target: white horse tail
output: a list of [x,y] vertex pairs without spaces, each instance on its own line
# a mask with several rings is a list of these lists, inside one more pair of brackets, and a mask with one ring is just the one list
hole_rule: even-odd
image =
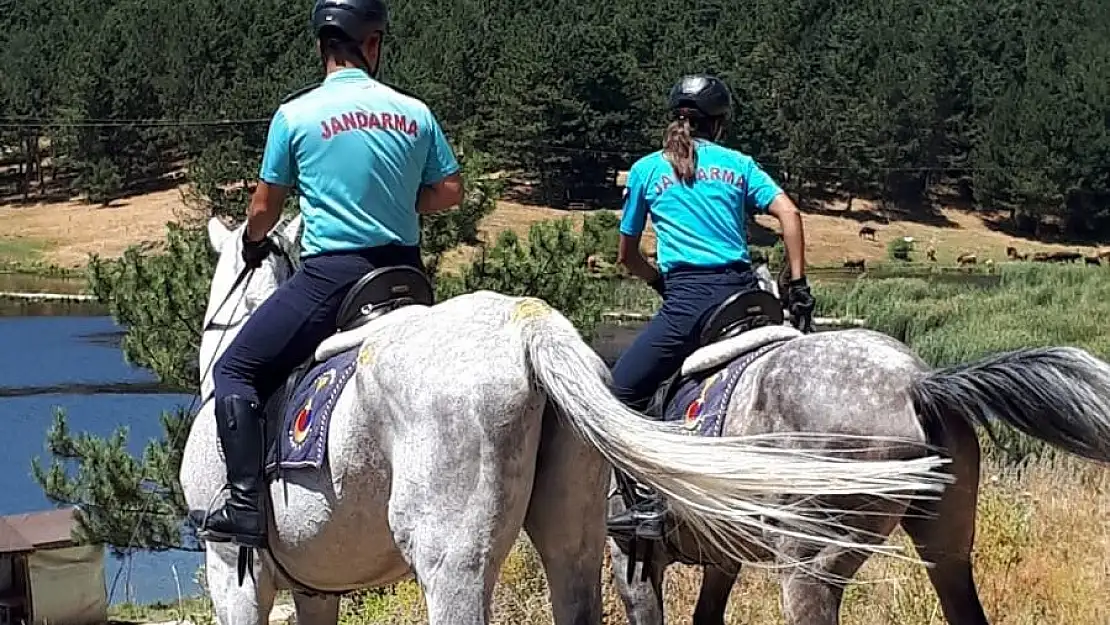
[[991,419],[1000,421],[1060,449],[1094,461],[1110,462],[1110,365],[1082,349],[1071,347],[1048,347],[1013,351],[988,357],[972,363],[943,369],[927,374],[914,384],[911,391],[918,414],[942,427],[944,416],[957,415],[970,423],[984,425],[993,440],[998,441]]
[[[799,440],[829,441],[829,436],[791,434],[712,438],[683,434],[672,425],[653,421],[623,405],[609,390],[610,375],[606,365],[565,317],[539,300],[526,298],[517,303],[512,320],[520,326],[533,374],[550,400],[564,415],[574,429],[613,465],[658,490],[668,499],[672,511],[715,547],[743,558],[744,545],[760,545],[776,553],[766,540],[777,535],[867,551],[893,553],[900,549],[881,540],[853,541],[848,526],[820,507],[787,502],[785,498],[839,495],[871,495],[888,499],[937,497],[951,478],[939,469],[948,462],[936,456],[897,461],[863,461],[822,455],[822,450],[797,448]],[[777,441],[789,441],[793,448],[771,447]],[[877,441],[863,437],[851,437],[856,441]]]

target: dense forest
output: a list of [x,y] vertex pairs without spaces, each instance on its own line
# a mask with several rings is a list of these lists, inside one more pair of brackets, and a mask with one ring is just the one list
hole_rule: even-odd
[[[977,2],[969,0],[754,0],[738,5],[720,0],[547,0],[411,0],[394,4],[382,78],[428,101],[460,149],[484,152],[498,169],[513,172],[536,201],[562,206],[572,203],[615,205],[615,174],[659,144],[666,90],[683,72],[708,71],[725,77],[736,95],[735,117],[727,141],[753,155],[805,200],[829,195],[882,199],[888,211],[929,212],[938,199],[1010,214],[1012,226],[1031,234],[1052,223],[1075,235],[1107,230],[1110,225],[1110,4],[1100,0]],[[183,170],[220,209],[243,210],[242,186],[227,183],[254,179],[269,116],[285,94],[320,79],[321,70],[308,25],[311,2],[264,0],[168,2],[164,0],[62,0],[40,3],[0,0],[0,196],[13,202],[82,194],[96,203],[170,179]]]

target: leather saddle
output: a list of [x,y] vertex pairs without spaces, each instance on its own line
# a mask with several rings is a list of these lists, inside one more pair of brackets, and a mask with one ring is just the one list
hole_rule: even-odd
[[[705,321],[698,338],[698,348],[731,338],[757,328],[772,325],[782,325],[785,320],[784,308],[780,300],[773,294],[765,290],[756,288],[741,291],[731,296],[718,306]],[[686,380],[683,374],[679,371],[661,384],[644,414],[654,419],[662,420],[667,406],[673,399],[674,395]]]

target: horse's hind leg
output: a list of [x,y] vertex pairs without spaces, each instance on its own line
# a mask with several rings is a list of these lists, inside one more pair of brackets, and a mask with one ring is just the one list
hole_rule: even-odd
[[296,610],[296,625],[334,625],[338,622],[339,606],[339,596],[317,596],[294,592],[293,596]]
[[[839,615],[845,584],[831,579],[822,579],[801,571],[787,573],[782,580],[782,606],[786,625],[836,625],[840,623]],[[835,572],[835,575],[851,579],[865,561],[867,556],[853,553],[843,552],[829,555],[830,567],[819,566],[826,574]],[[797,554],[804,558],[818,555],[813,553]]]
[[522,406],[500,405],[496,414],[491,408],[474,404],[466,409],[472,414],[454,418],[452,423],[469,425],[465,431],[441,432],[433,436],[423,430],[394,443],[403,453],[393,454],[394,470],[389,507],[389,520],[396,544],[404,555],[424,593],[430,625],[485,625],[489,622],[490,602],[500,568],[521,531],[533,481],[542,405],[536,404],[521,415]]
[[237,565],[238,547],[230,543],[218,544],[209,543],[206,550],[205,579],[218,625],[267,625],[269,614],[276,596],[276,589],[269,571],[256,556],[253,577],[249,575],[244,579],[243,585],[239,586]]
[[693,617],[693,625],[725,625],[724,618],[728,600],[738,575],[739,566],[728,569],[706,564],[703,568],[703,577],[700,591]]
[[952,457],[951,470],[957,481],[944,490],[941,498],[922,510],[912,510],[902,522],[903,527],[914,541],[920,557],[935,566],[928,568],[928,575],[938,595],[944,615],[950,625],[989,625],[978,595],[973,576],[971,560],[975,532],[980,450],[974,430],[962,422],[945,423],[943,446],[948,449]]
[[[789,541],[782,550],[794,560],[804,562],[804,568],[792,568],[785,571],[782,580],[782,606],[787,625],[839,625],[840,608],[846,583],[852,579],[870,555],[833,546],[819,547],[813,544]],[[852,536],[854,540],[866,543],[878,543],[885,540],[898,524],[898,519],[905,510],[904,506],[885,505],[874,501],[864,507],[845,505],[833,506],[840,509],[866,511],[875,515],[862,518],[852,526],[868,534]]]
[[545,412],[532,496],[525,522],[527,532],[542,560],[550,591],[555,625],[591,625],[601,623],[601,573],[605,543],[605,490],[609,470],[598,452],[581,441],[562,421],[558,414],[549,408]]

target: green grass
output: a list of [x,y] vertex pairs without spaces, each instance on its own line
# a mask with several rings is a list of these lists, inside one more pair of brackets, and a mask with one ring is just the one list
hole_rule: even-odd
[[74,277],[83,275],[83,270],[62,268],[44,261],[44,253],[49,245],[41,241],[19,237],[0,237],[0,273],[15,273],[36,276],[59,277]]
[[211,600],[207,597],[185,598],[181,602],[173,601],[159,602],[143,605],[128,603],[117,604],[109,607],[108,616],[110,621],[141,623],[175,621],[186,619],[196,624],[206,622],[212,610]]
[[623,280],[613,280],[613,293],[608,308],[613,311],[650,314],[654,312],[661,303],[661,298],[644,281],[637,279],[625,279]]
[[[871,327],[903,341],[932,366],[942,367],[975,361],[988,355],[1031,347],[1072,346],[1083,348],[1101,358],[1110,360],[1110,270],[1073,266],[1013,264],[1000,267],[997,285],[943,282],[922,278],[863,279],[817,285],[818,315],[861,318]],[[1059,455],[1054,449],[1008,428],[998,429],[1002,448],[983,439],[986,455],[1006,463],[1023,463],[1037,457]]]
[[904,341],[932,366],[947,366],[979,358],[991,353],[1036,346],[1067,345],[1082,347],[1103,358],[1110,358],[1110,332],[1106,321],[1110,318],[1110,271],[1102,268],[1021,264],[1000,266],[997,285],[935,281],[927,278],[858,279],[851,282],[817,284],[818,315],[867,319],[868,326]]
[[0,264],[10,264],[33,263],[41,259],[42,254],[46,246],[41,242],[21,237],[0,237]]

